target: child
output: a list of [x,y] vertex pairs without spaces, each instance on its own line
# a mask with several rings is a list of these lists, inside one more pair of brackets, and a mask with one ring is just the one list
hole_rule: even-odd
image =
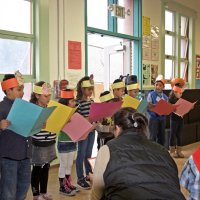
[[[71,196],[76,195],[74,194],[80,190],[77,187],[73,186],[71,182],[71,174],[73,162],[76,151],[76,143],[72,142],[68,136],[64,133],[60,132],[58,136],[58,142],[57,146],[59,155],[60,166],[59,167],[59,176],[60,190],[59,188],[60,193],[65,194],[63,195]],[[69,89],[64,89],[66,90],[61,90],[60,97],[61,97],[58,102],[64,105],[66,105],[73,108],[76,106],[76,102],[74,98],[74,91]]]
[[189,191],[189,196],[188,200],[199,200],[200,198],[200,186],[199,188],[200,182],[200,148],[198,148],[189,158],[185,164],[181,173],[180,180],[180,185],[182,186]]
[[[92,173],[92,169],[87,159],[91,157],[95,136],[94,131],[90,133],[89,133],[88,137],[84,140],[79,141],[78,144],[78,149],[76,163],[76,170],[78,178],[77,183],[80,188],[85,189],[90,189],[90,184],[86,181],[89,181],[89,173]],[[79,80],[79,81],[77,85],[77,102],[79,105],[78,109],[78,113],[85,117],[86,118],[88,118],[90,109],[90,106],[93,101],[90,97],[92,96],[94,89],[94,85],[93,81],[90,77],[86,76]],[[85,166],[85,171],[86,177],[84,177],[83,168],[83,162]]]
[[134,98],[138,97],[139,91],[139,85],[137,81],[137,76],[133,75],[128,75],[126,79],[126,87],[128,95]]
[[0,182],[0,188],[1,186],[0,195],[0,200],[16,199],[21,200],[25,199],[30,184],[31,174],[31,165],[30,161],[31,153],[31,141],[30,137],[26,138],[12,131],[7,129],[7,128],[11,122],[6,119],[9,112],[15,99],[18,98],[22,98],[24,94],[24,90],[23,79],[20,73],[18,72],[14,74],[6,74],[3,79],[1,83],[2,89],[5,94],[4,100],[0,102],[0,163],[1,175]]
[[[45,131],[40,131],[40,132],[32,136],[32,163],[33,165],[31,177],[31,184],[33,195],[33,199],[36,200],[52,200],[51,196],[47,194],[47,189],[49,170],[50,166],[50,162],[56,159],[55,143],[56,141],[56,134]],[[47,107],[47,105],[51,97],[51,86],[43,81],[42,81],[35,83],[31,97],[30,102],[42,107]]]
[[158,101],[162,99],[168,101],[168,97],[163,93],[163,91],[165,84],[165,80],[164,80],[162,75],[160,75],[156,78],[155,85],[155,90],[150,92],[148,95],[147,100],[149,104],[148,112],[149,118],[149,126],[150,138],[152,141],[156,141],[158,143],[162,145],[164,145],[165,133],[165,126],[166,116],[163,115],[161,116],[151,111],[151,108],[156,105]]
[[122,100],[122,98],[125,92],[125,84],[122,80],[118,79],[116,79],[111,86],[111,87],[113,91],[114,101],[118,101]]
[[[107,119],[103,119],[103,121],[98,125],[97,125],[96,129],[98,133],[97,142],[97,147],[99,151],[100,147],[107,143],[110,140],[114,138],[113,132],[114,127],[112,125],[112,119],[110,118],[105,118]],[[100,94],[100,101],[103,102],[111,102],[113,101],[113,97],[109,91],[106,91]]]
[[[173,112],[170,116],[170,131],[169,146],[169,150],[171,155],[175,158],[184,158],[184,156],[182,152],[181,151],[181,135],[183,127],[183,118],[179,116],[174,113]],[[185,82],[184,80],[180,78],[177,78],[173,80],[172,86],[172,90],[169,96],[169,101],[171,104],[175,104],[181,97],[183,92],[183,88],[185,84]],[[176,143],[176,147],[175,145]]]

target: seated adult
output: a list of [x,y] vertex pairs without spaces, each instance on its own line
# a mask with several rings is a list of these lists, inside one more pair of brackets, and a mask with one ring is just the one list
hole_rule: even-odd
[[91,200],[149,200],[161,199],[166,200],[172,199],[175,200],[181,200],[185,199],[180,189],[177,166],[165,148],[158,144],[148,140],[146,136],[148,124],[147,118],[142,114],[137,112],[131,108],[122,108],[114,115],[115,135],[116,138],[110,141],[99,150],[94,169],[92,191],[91,196]]

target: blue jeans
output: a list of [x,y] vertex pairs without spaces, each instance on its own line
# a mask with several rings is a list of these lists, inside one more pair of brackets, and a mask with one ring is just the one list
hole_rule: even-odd
[[24,200],[26,197],[29,188],[31,177],[31,166],[30,159],[26,159],[18,161],[4,158],[1,158],[1,173],[0,186],[1,190],[0,197],[1,200]]
[[150,118],[149,123],[149,124],[150,140],[154,141],[162,145],[166,144],[165,143],[165,129],[166,123],[165,119],[163,120],[154,119]]
[[89,175],[89,172],[92,172],[92,170],[89,163],[87,159],[91,157],[92,153],[93,146],[95,137],[95,132],[91,132],[86,139],[78,142],[78,149],[76,163],[76,168],[78,180],[82,179],[84,178],[83,169],[83,161],[85,166],[85,171],[86,175]]

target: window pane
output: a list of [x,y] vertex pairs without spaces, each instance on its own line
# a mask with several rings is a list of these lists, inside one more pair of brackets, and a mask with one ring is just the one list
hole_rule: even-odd
[[187,36],[188,22],[188,18],[181,16],[181,36]]
[[181,63],[180,70],[180,77],[186,80],[187,83],[188,79],[188,63],[186,62],[181,62],[180,65]]
[[87,26],[102,29],[107,30],[108,28],[108,9],[107,0],[87,0]]
[[173,49],[174,45],[174,37],[169,35],[165,35],[165,55],[172,55],[170,56],[174,55],[174,47]]
[[130,14],[130,15],[125,14],[125,19],[117,18],[117,22],[118,32],[119,33],[130,35],[133,35],[133,0],[118,0],[118,5],[124,7],[125,7],[125,11],[126,13],[128,9]]
[[188,54],[188,40],[186,39],[181,39],[181,58],[187,58],[188,57],[187,52]]
[[26,33],[30,34],[32,30],[31,31],[32,23],[32,10],[31,6],[32,6],[31,0],[27,1],[23,0],[0,0],[0,29],[11,31]]
[[124,61],[124,56],[123,52],[117,52],[119,53],[111,54],[110,55],[110,66],[109,81],[111,83],[113,83],[114,80],[119,77],[124,74],[124,64],[123,59]]
[[167,11],[165,11],[165,30],[170,31],[172,31],[173,33],[174,29],[174,16],[173,12]]
[[10,73],[14,73],[16,70],[20,70],[21,73],[27,75],[31,75],[32,73],[32,66],[31,68],[32,58],[31,54],[32,50],[32,46],[30,42],[21,41],[5,39],[0,39],[0,72],[1,74]]
[[172,79],[173,77],[173,61],[168,59],[165,59],[165,79]]

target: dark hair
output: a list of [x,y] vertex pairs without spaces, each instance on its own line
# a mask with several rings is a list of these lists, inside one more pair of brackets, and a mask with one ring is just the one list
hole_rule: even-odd
[[[38,100],[36,97],[35,93],[33,91],[31,94],[30,102],[36,104]],[[40,81],[34,84],[34,85],[38,86],[42,86],[45,82],[44,81]]]
[[123,108],[116,112],[113,117],[114,123],[116,125],[117,125],[123,129],[121,130],[134,129],[136,130],[134,131],[140,132],[144,134],[147,134],[148,122],[148,120],[143,114],[138,112],[134,109],[130,107],[125,107],[127,108]]
[[110,94],[110,91],[105,91],[101,93],[100,92],[100,97],[105,95]]
[[113,83],[123,82],[122,81],[121,79],[115,79]]
[[77,94],[76,98],[80,100],[81,100],[83,96],[82,87],[81,86],[83,81],[90,80],[90,77],[88,76],[84,76],[86,77],[81,78],[77,84]]
[[135,84],[137,83],[137,76],[135,75],[130,75],[128,74],[125,80],[126,85]]
[[[61,98],[57,101],[60,103],[64,105],[69,105],[69,101],[74,98]],[[64,89],[66,90],[62,90],[65,91],[73,91],[70,89]]]
[[[5,74],[3,80],[1,81],[5,81],[16,77],[15,76],[14,74]],[[6,94],[7,94],[6,91],[2,91]],[[14,88],[9,88],[12,89]]]

